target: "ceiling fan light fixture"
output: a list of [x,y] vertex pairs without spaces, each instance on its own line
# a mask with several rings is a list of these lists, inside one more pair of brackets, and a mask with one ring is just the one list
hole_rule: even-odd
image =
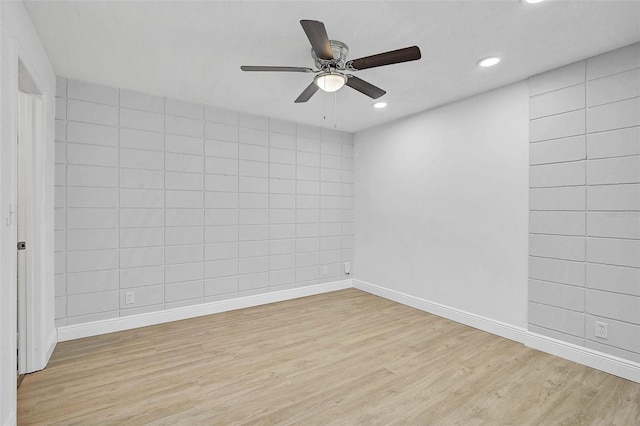
[[347,77],[340,73],[334,72],[324,72],[317,75],[314,79],[314,83],[322,90],[326,92],[334,92],[338,90],[344,86],[347,81]]
[[478,62],[478,66],[482,68],[487,68],[492,67],[496,65],[501,62],[501,58],[496,56],[492,56],[494,57],[487,57],[482,59]]

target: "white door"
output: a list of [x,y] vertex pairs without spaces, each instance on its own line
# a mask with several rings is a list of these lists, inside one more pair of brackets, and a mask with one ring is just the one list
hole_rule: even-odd
[[18,99],[18,118],[17,159],[16,170],[17,174],[16,225],[18,246],[17,255],[17,341],[18,359],[17,373],[22,374],[28,372],[27,356],[28,352],[27,344],[28,344],[27,298],[29,262],[30,262],[28,237],[29,231],[29,223],[31,203],[29,201],[31,184],[30,180],[32,159],[31,150],[33,139],[34,124],[33,119],[33,96],[19,92]]

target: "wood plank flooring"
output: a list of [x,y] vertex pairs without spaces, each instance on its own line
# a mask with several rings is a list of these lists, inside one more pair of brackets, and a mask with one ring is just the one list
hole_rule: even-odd
[[640,385],[596,370],[527,348],[520,344],[353,289],[144,328],[59,343],[46,370],[26,376],[18,392],[18,421],[19,425],[42,424],[200,424],[300,424],[371,425],[402,424],[510,424],[515,425],[594,424],[640,425]]

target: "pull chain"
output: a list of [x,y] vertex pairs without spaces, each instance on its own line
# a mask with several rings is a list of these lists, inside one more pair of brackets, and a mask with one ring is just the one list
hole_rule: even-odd
[[326,122],[327,116],[326,112],[327,108],[327,103],[326,96],[323,96],[323,106],[324,104],[323,111],[323,120],[325,120]]
[[333,127],[336,128],[337,128],[337,92],[338,91],[334,92],[334,120]]

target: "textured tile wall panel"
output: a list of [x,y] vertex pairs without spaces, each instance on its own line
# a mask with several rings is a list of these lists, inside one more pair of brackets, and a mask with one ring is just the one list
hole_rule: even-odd
[[640,212],[587,212],[587,232],[589,236],[600,237],[625,238],[640,239]]
[[559,89],[571,86],[585,82],[585,61],[581,61],[569,65],[534,76],[530,78],[529,83],[530,95],[533,96]]
[[204,142],[203,138],[171,134],[165,134],[165,151],[175,153],[188,154],[202,156],[204,148]]
[[118,152],[117,148],[113,147],[72,143],[68,143],[66,147],[66,156],[67,164],[113,167],[118,167]]
[[585,342],[585,347],[604,353],[619,357],[625,359],[630,360],[634,362],[640,363],[640,353],[633,352],[624,350],[616,347],[604,344],[601,342],[606,342],[606,340],[598,339],[598,343],[592,340],[587,339]]
[[640,68],[640,43],[636,43],[631,45],[623,47],[619,49],[596,56],[587,60],[587,79],[591,80],[616,74],[636,68]]
[[530,144],[530,164],[533,165],[555,163],[559,163],[586,159],[585,146],[585,136],[572,137],[534,143]]
[[[202,299],[204,295],[204,283],[201,279],[197,281],[173,283],[165,285],[165,302],[167,305],[172,302],[196,299]],[[202,303],[202,300],[197,300],[196,303]],[[182,306],[186,306],[176,304],[175,307]]]
[[562,341],[570,343],[581,346],[585,345],[585,340],[582,338],[563,333],[553,330],[531,324],[529,324],[527,329],[531,332],[546,336]]
[[640,211],[640,184],[623,184],[621,185],[613,185],[591,186],[587,187],[587,210],[593,210],[632,211]]
[[586,267],[587,275],[587,287],[607,291],[637,296],[640,296],[640,268],[616,266],[603,264],[587,263]]
[[199,104],[195,104],[178,100],[170,99],[166,99],[165,108],[165,112],[169,115],[181,117],[185,117],[199,120],[201,124],[200,128],[203,128],[202,124],[202,120],[204,117],[204,106]]
[[75,99],[93,102],[95,103],[118,106],[119,102],[119,90],[111,87],[73,80],[69,80],[67,87],[67,95],[69,99]]
[[114,126],[118,126],[118,108],[114,106],[103,105],[95,103],[69,99],[67,102],[67,119],[69,120],[87,123]]
[[[353,135],[200,105],[129,91],[59,79],[56,154],[56,266],[57,324],[62,325],[137,314],[342,279],[342,261],[352,261],[353,229]],[[80,310],[70,296],[110,293],[110,306],[89,303]],[[133,291],[136,303],[126,304],[125,292]]]
[[92,293],[119,289],[119,274],[118,270],[114,269],[113,270],[93,271],[72,273],[68,273],[66,282],[67,288],[67,294],[73,294]]
[[67,264],[66,268],[67,272],[74,272],[93,271],[113,269],[118,268],[118,250],[84,250],[82,251],[76,251],[67,253]]
[[[631,352],[640,353],[640,326],[607,318],[589,315],[586,315],[586,338],[592,341],[599,342]],[[608,338],[604,340],[595,337],[595,321],[604,322],[608,324]]]
[[204,131],[204,124],[202,120],[193,119],[168,115],[165,118],[165,132],[168,134],[196,137],[203,137]]
[[534,279],[578,286],[585,286],[585,266],[583,262],[575,261],[569,261],[557,259],[529,256],[529,276]]
[[591,262],[622,266],[627,266],[640,268],[640,240],[615,239],[605,238],[592,238],[587,238],[587,261]]
[[164,116],[160,114],[144,111],[121,108],[120,111],[120,118],[119,125],[124,128],[143,130],[159,132],[163,132],[164,128]]
[[154,266],[150,267],[130,268],[120,269],[120,288],[130,288],[146,286],[160,284],[164,283],[164,268],[161,266]]
[[67,168],[67,186],[104,187],[118,187],[118,171],[116,168],[112,168],[92,166],[85,166],[69,165]]
[[640,67],[633,70],[601,78],[587,83],[587,98],[589,107],[629,99],[640,96]]
[[557,331],[578,337],[584,337],[584,319],[585,315],[583,313],[537,303],[530,301],[528,307],[529,323],[541,327]]
[[583,287],[579,287],[556,283],[533,280],[529,280],[528,292],[529,292],[529,301],[538,303],[576,311],[583,311],[585,307],[584,304],[584,297],[585,291]]
[[120,106],[131,109],[136,109],[163,114],[164,112],[164,98],[155,96],[133,91],[124,90],[120,90]]
[[[633,361],[640,359],[640,313],[640,152],[640,43],[586,60],[578,63],[530,78],[531,157],[531,186],[578,185],[573,187],[532,188],[530,192],[530,264],[529,274],[532,279],[529,294],[530,306],[529,330]],[[594,337],[594,324],[596,320],[608,323],[609,338],[605,340]],[[572,182],[566,164],[585,163],[583,181],[579,182],[579,172],[575,171]],[[585,234],[585,238],[572,237],[580,230]],[[587,334],[581,343],[581,327]]]
[[153,266],[164,265],[164,247],[145,247],[141,248],[120,249],[120,268],[134,267]]
[[86,208],[70,208],[66,210],[69,223],[68,229],[81,229],[104,228],[118,228],[118,209]]
[[[163,149],[164,138],[162,133],[153,132],[142,130],[120,128],[120,148],[130,148],[157,151],[162,151]],[[172,137],[167,136],[168,139]]]
[[536,211],[530,213],[530,223],[529,228],[531,233],[566,235],[571,235],[580,236],[585,235],[585,212],[545,211]]
[[588,289],[586,293],[586,312],[591,315],[610,318],[635,324],[640,324],[640,297],[637,296],[615,293],[608,291],[593,290]]
[[640,97],[589,108],[587,111],[587,129],[589,133],[593,132],[597,132],[636,126],[640,125]]
[[296,150],[296,138],[294,134],[290,134],[270,133],[270,148],[284,149],[294,151]]
[[270,118],[270,125],[271,137],[278,134],[282,135],[286,135],[295,136],[296,134],[296,124],[291,122],[281,120],[273,118]]
[[627,157],[609,158],[605,159],[591,160],[587,161],[587,185],[615,184],[640,183],[640,156],[629,156]]
[[640,127],[627,128],[590,134],[587,137],[587,150],[588,158],[592,159],[597,158],[603,158],[633,155],[640,155]]
[[141,287],[134,290],[135,298],[135,302],[131,304],[126,304],[126,290],[120,290],[119,295],[119,305],[120,309],[128,309],[142,306],[155,305],[164,302],[164,285],[158,285],[156,286],[151,286]]
[[578,261],[585,261],[585,249],[584,238],[580,237],[534,234],[530,234],[529,239],[529,251],[530,255],[535,256]]
[[584,85],[580,84],[568,87],[541,94],[530,98],[530,118],[533,119],[553,115],[585,108],[585,94]]
[[586,192],[584,186],[578,186],[574,187],[537,188],[530,189],[530,210],[566,210],[577,211],[584,210],[586,205]]
[[137,189],[162,189],[165,187],[164,183],[165,175],[161,171],[157,171],[133,169],[120,169],[120,188]]
[[101,312],[112,311],[118,309],[118,291],[114,290],[112,291],[108,291],[70,295],[67,298],[67,315],[73,317],[71,316],[83,315]]
[[162,208],[164,204],[165,191],[154,189],[120,189],[120,194],[119,203],[121,208],[144,208],[149,209],[158,208]]
[[542,141],[585,134],[585,110],[579,110],[536,119],[530,121],[530,138],[531,142]]
[[[116,127],[106,126],[72,121],[68,121],[66,128],[66,141],[79,143],[101,145],[117,147],[118,145],[118,128]],[[57,126],[64,128],[64,124],[56,123]]]
[[205,120],[223,124],[227,124],[237,126],[239,118],[237,112],[228,110],[227,109],[211,106],[205,106]]

